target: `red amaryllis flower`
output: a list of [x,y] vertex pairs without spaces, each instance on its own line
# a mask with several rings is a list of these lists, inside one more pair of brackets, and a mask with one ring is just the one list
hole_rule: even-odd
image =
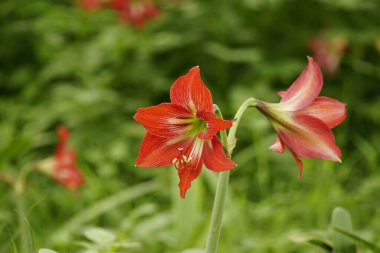
[[67,148],[67,143],[69,136],[69,131],[64,127],[59,127],[57,131],[59,138],[54,158],[54,168],[52,176],[57,182],[66,187],[72,190],[74,190],[84,183],[84,179],[75,164],[76,158],[75,152]]
[[210,92],[201,80],[199,67],[193,67],[187,74],[182,76],[173,83],[170,92],[171,103],[163,103],[158,105],[145,108],[139,108],[135,114],[134,119],[143,125],[147,131],[140,148],[139,155],[136,160],[136,165],[143,167],[156,167],[174,165],[178,172],[180,180],[179,185],[181,198],[184,198],[187,190],[190,186],[192,181],[200,174],[203,163],[208,169],[217,172],[233,169],[237,165],[226,156],[223,152],[221,143],[216,135],[218,131],[225,129],[232,126],[231,121],[216,118],[213,109],[213,102]]
[[311,57],[308,57],[309,64],[287,91],[283,91],[279,93],[282,98],[280,102],[276,104],[264,102],[258,100],[256,105],[259,110],[268,117],[278,137],[269,149],[282,154],[286,146],[294,157],[300,169],[299,176],[301,176],[303,165],[299,157],[310,158],[320,158],[340,162],[341,153],[340,149],[336,146],[333,134],[331,129],[343,122],[346,116],[345,104],[333,99],[326,97],[318,96],[322,88],[323,84],[322,74],[318,65]]
[[339,67],[341,60],[347,48],[348,44],[347,40],[343,37],[336,37],[334,38],[315,38],[309,41],[309,46],[313,53],[313,56],[318,64],[330,75],[333,75]]
[[131,24],[138,28],[143,28],[146,22],[156,17],[160,12],[159,8],[154,2],[146,1],[136,1],[124,0],[124,3],[120,0],[113,0],[113,4],[114,8],[120,11],[121,20],[126,23]]

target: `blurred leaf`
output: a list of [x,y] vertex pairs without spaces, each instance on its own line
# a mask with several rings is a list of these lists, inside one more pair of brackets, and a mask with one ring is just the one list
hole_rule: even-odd
[[356,241],[357,242],[362,244],[376,253],[380,253],[380,247],[371,242],[360,237],[352,233],[346,231],[342,229],[337,228],[333,228],[333,229],[342,234]]
[[[353,231],[351,216],[349,212],[343,208],[339,207],[337,207],[333,210],[332,214],[331,227],[336,228],[351,232]],[[335,228],[332,233],[333,246],[334,250],[335,251],[341,253],[356,253],[356,247],[354,243],[351,239],[347,239],[347,237],[342,235],[341,233],[336,232]]]
[[332,253],[334,252],[334,250],[332,246],[332,242],[328,240],[325,238],[318,236],[307,234],[301,233],[297,233],[299,234],[292,234],[289,239],[297,243],[308,243],[319,247],[327,252]]
[[217,43],[209,43],[205,45],[205,51],[211,55],[219,59],[220,60],[227,62],[242,63],[254,63],[260,60],[261,57],[260,52],[257,48],[244,48],[232,49],[228,48],[221,44]]
[[102,228],[94,227],[93,228],[89,228],[85,229],[84,234],[85,237],[90,240],[100,245],[108,245],[112,243],[116,238],[116,236],[110,231]]
[[39,249],[38,253],[59,253],[55,251],[54,250],[46,249],[45,249]]
[[181,252],[182,253],[205,253],[205,251],[206,250],[202,249],[196,248],[198,249],[187,249]]

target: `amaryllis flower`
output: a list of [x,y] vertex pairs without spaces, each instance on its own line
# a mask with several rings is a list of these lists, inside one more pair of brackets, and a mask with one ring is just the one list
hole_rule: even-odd
[[310,158],[320,158],[340,162],[341,153],[340,149],[336,146],[333,134],[331,129],[343,122],[346,116],[345,104],[333,99],[326,97],[318,96],[322,88],[323,84],[322,74],[318,65],[310,56],[308,59],[309,63],[303,72],[295,81],[288,90],[279,93],[282,98],[279,104],[269,103],[258,100],[256,105],[259,110],[268,117],[278,137],[269,149],[279,153],[283,153],[286,146],[295,158],[300,170],[299,176],[301,176],[303,165],[299,157]]
[[59,141],[57,147],[54,158],[55,162],[54,168],[54,172],[53,176],[56,181],[66,187],[73,190],[77,188],[85,182],[79,170],[76,166],[75,161],[76,163],[76,156],[74,151],[67,148],[67,143],[69,136],[69,131],[64,127],[60,127],[57,131],[59,137]]
[[330,75],[333,75],[339,67],[341,60],[347,48],[348,44],[347,40],[343,37],[335,37],[333,38],[315,38],[309,41],[309,46],[313,53],[313,56],[318,64]]
[[142,1],[144,0],[136,1],[124,0],[123,4],[120,3],[120,0],[116,0],[115,5],[119,7],[121,20],[126,23],[129,23],[140,29],[143,28],[146,22],[156,17],[160,12],[159,8],[154,2],[148,1]]
[[142,167],[156,167],[172,165],[177,169],[180,180],[179,185],[181,198],[184,198],[187,190],[190,186],[192,181],[200,175],[203,164],[209,169],[216,172],[228,170],[233,168],[237,165],[224,154],[221,143],[216,135],[218,131],[225,129],[233,125],[230,121],[217,118],[213,111],[213,102],[210,92],[201,80],[199,67],[193,67],[187,74],[182,76],[173,83],[170,92],[171,103],[163,103],[158,105],[145,108],[139,108],[135,114],[134,119],[143,125],[147,131],[140,148],[139,155],[136,160],[136,165]]
[[76,161],[76,156],[74,151],[67,148],[67,144],[69,136],[69,131],[64,127],[59,127],[57,131],[59,138],[54,158],[49,158],[37,164],[37,169],[42,172],[50,176],[60,184],[70,189],[70,190],[74,190],[84,183],[84,179],[81,174],[75,163]]

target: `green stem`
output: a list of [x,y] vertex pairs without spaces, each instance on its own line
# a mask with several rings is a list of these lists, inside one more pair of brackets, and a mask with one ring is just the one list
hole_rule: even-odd
[[[219,173],[218,181],[214,203],[209,231],[206,246],[205,253],[216,253],[217,251],[219,240],[221,230],[224,207],[228,185],[230,171],[225,171]],[[227,156],[231,158],[232,152],[235,146],[236,140],[235,135],[242,116],[247,108],[255,106],[256,102],[257,101],[253,98],[248,99],[241,105],[236,114],[233,121],[233,125],[230,130],[228,136],[227,135],[225,130],[221,131],[221,140],[222,144]],[[216,105],[215,107],[215,112],[218,118],[223,118],[222,113]]]
[[23,196],[24,189],[24,185],[23,181],[19,179],[19,180],[16,181],[14,188],[16,205],[16,209],[19,227],[20,235],[20,245],[21,253],[28,253],[29,251],[29,243],[28,226]]

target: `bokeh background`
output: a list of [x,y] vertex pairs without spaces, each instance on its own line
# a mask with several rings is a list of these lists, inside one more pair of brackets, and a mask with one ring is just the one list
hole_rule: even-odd
[[[267,149],[276,136],[265,118],[253,110],[246,112],[238,132],[238,144],[232,157],[240,166],[232,172],[219,250],[220,253],[245,252],[277,253],[322,252],[318,248],[291,240],[293,234],[314,231],[328,237],[331,210],[338,205],[346,208],[352,214],[355,232],[367,239],[380,244],[380,175],[379,171],[380,135],[380,2],[376,0],[312,0],[263,0],[223,1],[181,0],[148,2],[157,6],[156,14],[137,24],[108,6],[95,7],[90,1],[2,0],[0,4],[0,171],[16,176],[22,168],[54,154],[57,139],[55,129],[62,124],[71,130],[70,147],[77,152],[77,163],[87,182],[76,192],[69,191],[44,175],[34,172],[28,177],[24,198],[31,242],[30,253],[40,248],[50,248],[60,252],[114,252],[169,253],[204,247],[218,174],[204,170],[189,190],[186,200],[180,199],[176,171],[172,168],[141,169],[133,165],[145,130],[131,118],[136,109],[168,101],[170,85],[193,66],[200,65],[202,78],[212,92],[214,101],[223,111],[225,118],[231,119],[239,106],[246,98],[253,97],[275,102],[280,100],[276,91],[286,89],[306,66],[308,55],[319,59],[324,71],[324,87],[322,94],[347,103],[348,119],[334,130],[336,141],[343,151],[342,164],[319,160],[306,160],[302,180],[297,179],[297,167],[289,152],[279,156]],[[13,193],[9,186],[0,182],[0,252],[19,252],[20,229],[18,225]]]

